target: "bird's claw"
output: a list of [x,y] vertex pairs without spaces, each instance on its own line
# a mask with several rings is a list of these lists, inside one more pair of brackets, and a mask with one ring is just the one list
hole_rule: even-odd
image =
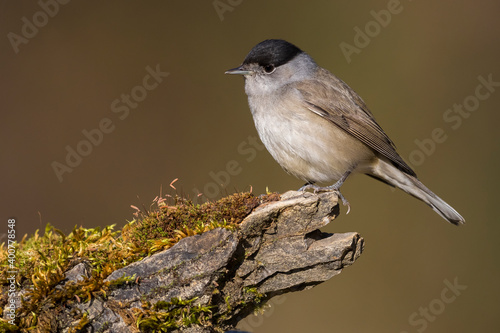
[[350,204],[341,193],[338,189],[333,190],[336,191],[342,202],[344,206],[347,206],[347,210],[346,215],[349,214],[350,210]]
[[347,210],[346,214],[349,214],[350,210],[350,204],[345,198],[342,194],[339,189],[334,186],[321,187],[314,184],[305,184],[305,185],[301,187],[298,191],[302,191],[303,192],[307,190],[312,189],[314,194],[316,194],[319,192],[324,192],[335,191],[340,199],[341,199],[343,206],[347,206]]

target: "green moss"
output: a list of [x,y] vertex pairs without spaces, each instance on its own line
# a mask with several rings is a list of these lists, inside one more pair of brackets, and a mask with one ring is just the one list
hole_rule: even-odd
[[120,286],[127,284],[134,284],[136,281],[136,274],[135,274],[132,276],[127,276],[124,274],[123,276],[117,279],[110,281],[109,285],[109,289],[115,289],[119,287]]
[[0,332],[17,332],[19,331],[19,327],[15,325],[10,324],[8,321],[2,318],[0,318]]
[[245,193],[237,193],[221,199],[215,202],[208,202],[201,205],[192,203],[192,201],[178,197],[173,198],[173,205],[169,205],[164,201],[157,200],[157,209],[142,211],[138,210],[135,214],[139,217],[130,224],[131,228],[124,228],[123,237],[127,239],[138,246],[142,244],[149,244],[152,249],[169,247],[180,238],[204,232],[215,228],[222,227],[232,229],[259,204],[260,199],[247,192]]
[[254,304],[255,310],[253,310],[257,313],[262,310],[262,308],[265,304],[264,300],[265,302],[266,295],[262,293],[261,293],[254,287],[244,287],[243,290],[244,293],[247,294],[248,300],[243,303],[247,303],[249,300]]
[[[29,329],[50,330],[51,321],[57,309],[73,302],[86,302],[95,297],[106,298],[110,289],[122,284],[135,282],[135,277],[123,277],[111,283],[104,281],[109,274],[118,269],[152,254],[170,247],[183,238],[189,236],[219,227],[234,229],[260,202],[278,200],[277,194],[271,194],[259,199],[250,193],[237,193],[216,201],[198,205],[180,197],[156,198],[148,210],[137,210],[134,221],[130,222],[120,231],[114,231],[114,225],[103,228],[91,228],[75,227],[69,236],[47,223],[43,237],[36,231],[34,235],[16,244],[16,281],[17,289],[29,290],[24,296],[16,315],[18,328],[23,331]],[[8,253],[5,244],[0,244],[0,310],[8,303],[8,288],[7,273],[10,269],[7,259]],[[82,261],[89,263],[92,269],[89,277],[77,282],[71,281],[62,285],[66,272]],[[203,317],[198,318],[198,314],[208,315],[203,307],[185,312],[186,305],[179,300],[176,304],[172,303],[173,309],[185,309],[174,313],[181,314],[183,324],[201,322]],[[147,310],[161,313],[160,317],[172,318],[165,309],[158,309]],[[145,328],[151,322],[161,321],[143,315]],[[75,329],[86,326],[86,316],[84,315]],[[0,327],[7,332],[10,326],[4,321],[0,321]]]
[[84,313],[81,317],[78,323],[73,327],[69,328],[68,333],[75,333],[79,332],[85,328],[90,322],[88,318],[88,313]]
[[210,325],[212,311],[210,306],[194,305],[192,304],[198,297],[188,300],[182,300],[179,298],[172,298],[170,302],[159,301],[152,306],[148,303],[143,304],[143,309],[133,309],[137,327],[143,332],[165,332],[174,329],[189,327],[194,325],[203,326]]

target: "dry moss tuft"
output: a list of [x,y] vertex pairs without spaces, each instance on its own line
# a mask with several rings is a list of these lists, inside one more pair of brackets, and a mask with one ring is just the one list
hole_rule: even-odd
[[145,212],[137,211],[138,219],[133,221],[123,230],[122,234],[123,238],[139,246],[146,244],[154,245],[157,241],[161,239],[167,247],[175,243],[181,238],[199,233],[219,227],[234,228],[257,206],[260,204],[261,200],[248,192],[243,193],[236,193],[214,202],[207,202],[201,205],[195,204],[189,200],[178,197],[172,198],[173,204],[168,206],[167,200],[162,201],[158,200],[155,209]]

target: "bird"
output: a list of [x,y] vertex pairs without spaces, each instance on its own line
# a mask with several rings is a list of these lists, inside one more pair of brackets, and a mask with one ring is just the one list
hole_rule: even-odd
[[[227,70],[225,74],[242,75],[245,80],[245,91],[248,97],[248,102],[259,137],[271,155],[286,172],[306,182],[298,191],[312,190],[316,193],[326,191],[336,191],[344,204],[350,208],[349,203],[340,192],[340,187],[351,174],[362,173],[389,185],[400,189],[425,203],[444,219],[454,225],[464,224],[465,220],[458,212],[419,181],[416,174],[397,152],[395,145],[379,125],[361,97],[343,81],[326,69],[317,65],[313,58],[296,46],[282,39],[268,39],[259,43],[251,49],[240,66]],[[332,185],[322,187],[316,184],[327,183]]]

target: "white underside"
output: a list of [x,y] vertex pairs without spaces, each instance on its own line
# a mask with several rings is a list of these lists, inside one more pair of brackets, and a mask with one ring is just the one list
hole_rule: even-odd
[[[250,103],[250,105],[259,105],[259,108],[251,108],[257,130],[262,141],[275,160],[289,173],[303,180],[321,183],[333,183],[340,179],[347,171],[363,173],[375,156],[371,149],[332,123],[306,109],[290,110],[290,106],[282,104],[278,101],[272,101],[272,97],[261,98],[258,103]],[[273,107],[274,111],[269,113],[269,107]]]

